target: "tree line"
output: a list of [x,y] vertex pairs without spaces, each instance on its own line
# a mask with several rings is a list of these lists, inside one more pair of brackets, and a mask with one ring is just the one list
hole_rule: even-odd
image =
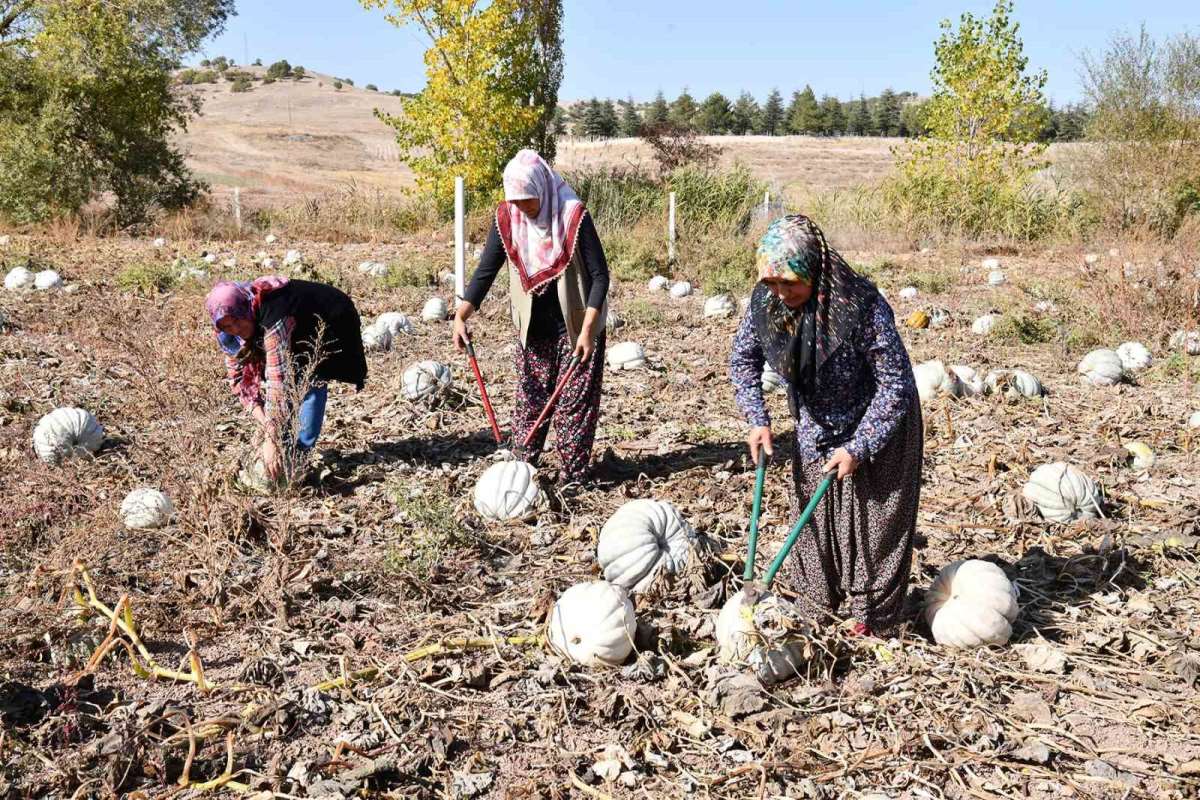
[[[794,91],[787,105],[778,89],[773,89],[761,105],[750,92],[743,92],[733,101],[720,92],[714,92],[698,103],[687,89],[669,103],[660,90],[650,103],[636,103],[631,97],[617,101],[595,98],[556,109],[554,124],[555,134],[593,138],[636,137],[646,128],[668,122],[678,128],[706,135],[789,135],[918,137],[929,133],[926,118],[928,102],[914,92],[886,89],[876,96],[844,101],[827,94],[819,98],[808,84],[801,90]],[[1074,141],[1082,137],[1089,117],[1085,108],[1075,104],[1058,107],[1049,102],[1040,108],[1038,141]]]

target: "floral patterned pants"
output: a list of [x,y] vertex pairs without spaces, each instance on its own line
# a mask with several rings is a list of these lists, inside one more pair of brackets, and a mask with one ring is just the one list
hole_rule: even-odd
[[[556,435],[556,446],[562,466],[561,483],[585,480],[589,468],[592,447],[599,418],[606,336],[603,332],[597,341],[589,362],[578,366],[556,403],[551,419]],[[513,441],[519,445],[524,441],[553,392],[574,351],[574,342],[569,335],[563,334],[555,339],[530,339],[524,347],[517,345],[515,364],[518,379],[513,416]],[[532,463],[536,462],[545,444],[550,425],[547,420],[525,450],[525,458]]]

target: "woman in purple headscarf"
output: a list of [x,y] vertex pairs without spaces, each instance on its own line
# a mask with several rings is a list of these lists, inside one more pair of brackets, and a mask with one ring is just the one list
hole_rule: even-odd
[[[279,477],[283,464],[279,445],[295,435],[295,448],[303,453],[315,446],[324,418],[328,381],[343,381],[361,390],[367,373],[358,312],[348,295],[329,285],[266,275],[251,282],[222,281],[213,287],[204,303],[226,361],[228,378],[234,393],[265,431],[261,458],[269,478]],[[297,409],[293,400],[302,388],[304,392]],[[320,360],[313,365],[314,353]]]

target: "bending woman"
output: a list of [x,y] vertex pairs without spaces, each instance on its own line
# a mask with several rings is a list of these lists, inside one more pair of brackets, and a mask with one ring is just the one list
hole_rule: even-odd
[[783,573],[793,584],[807,613],[820,618],[848,607],[856,633],[887,634],[898,624],[907,590],[919,497],[923,444],[922,416],[910,361],[895,325],[892,309],[869,281],[853,271],[808,218],[796,214],[773,221],[757,249],[758,281],[736,336],[730,366],[737,404],[752,427],[747,440],[754,460],[762,447],[769,456],[773,448],[771,421],[763,400],[761,377],[765,361],[787,381],[790,411],[796,423],[793,468],[795,516],[829,471],[836,470],[839,481],[832,486],[813,516],[815,531],[803,533]]
[[[295,449],[302,454],[315,446],[324,418],[328,381],[347,382],[362,390],[367,372],[358,312],[348,295],[329,285],[266,275],[251,282],[220,281],[209,293],[204,303],[226,361],[228,378],[234,393],[265,431],[261,457],[268,476],[277,479],[284,466],[279,444],[295,436]],[[305,389],[297,410],[294,403],[301,389]],[[320,362],[311,364],[315,353]]]
[[[518,381],[513,414],[513,441],[522,444],[573,356],[580,362],[558,401],[553,416],[561,465],[560,483],[580,482],[586,478],[599,414],[605,346],[606,298],[609,285],[608,266],[593,222],[573,190],[532,150],[521,150],[506,166],[503,177],[505,200],[499,204],[482,256],[455,314],[452,339],[460,352],[465,348],[468,332],[466,322],[481,304],[506,259],[510,266],[509,295],[512,319],[520,338],[515,360]],[[543,425],[522,456],[535,463],[544,445],[548,429]]]

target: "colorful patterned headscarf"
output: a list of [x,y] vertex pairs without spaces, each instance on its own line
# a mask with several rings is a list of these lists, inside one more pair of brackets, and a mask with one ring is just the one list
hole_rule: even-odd
[[223,352],[228,356],[237,360],[241,366],[240,377],[233,391],[241,398],[257,402],[263,374],[264,364],[263,354],[255,348],[253,342],[219,330],[216,326],[221,320],[229,317],[242,320],[255,320],[263,298],[270,293],[287,285],[289,279],[282,276],[263,276],[251,282],[222,281],[217,283],[210,291],[205,300],[205,308],[214,326],[215,337]]
[[[507,255],[519,274],[524,291],[537,293],[548,285],[563,272],[573,256],[579,226],[585,209],[582,203],[567,183],[533,150],[520,150],[506,166],[503,175],[505,199],[497,209],[497,224]],[[540,205],[537,216],[531,219],[518,209],[511,201],[537,198]]]
[[[878,300],[878,291],[870,281],[854,272],[840,255],[828,245],[820,228],[804,215],[790,215],[772,222],[759,244],[757,258],[760,279],[751,296],[750,310],[768,362],[795,390],[790,399],[811,397],[820,391],[821,368],[833,353],[849,339]],[[762,281],[766,277],[805,283],[812,287],[812,297],[799,309],[788,308]],[[821,447],[840,445],[854,430],[856,419],[845,430],[825,431]]]

